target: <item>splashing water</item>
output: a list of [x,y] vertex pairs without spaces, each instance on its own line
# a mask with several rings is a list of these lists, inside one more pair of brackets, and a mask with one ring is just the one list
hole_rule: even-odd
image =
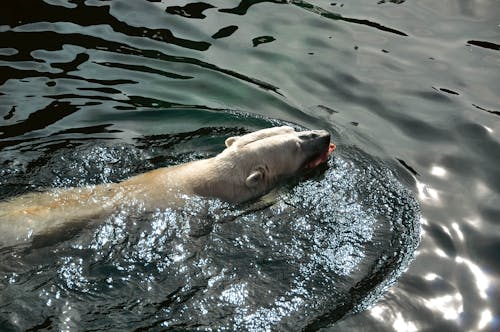
[[[27,329],[35,322],[62,327],[78,326],[85,329],[162,329],[175,328],[219,330],[296,330],[321,327],[364,308],[377,299],[408,265],[419,240],[419,208],[411,195],[383,163],[352,146],[341,146],[328,161],[328,165],[294,182],[290,182],[257,202],[236,206],[216,200],[189,197],[186,209],[160,209],[148,212],[137,206],[123,210],[66,238],[52,241],[44,246],[4,250],[0,253],[5,263],[1,270],[2,306],[1,317],[12,328]],[[95,146],[90,149],[99,153],[98,166],[106,168],[116,151],[126,151],[130,161],[122,166],[125,171],[140,158],[148,155],[131,146],[127,148]],[[102,176],[121,177],[125,174],[98,172]],[[80,167],[95,170],[94,165],[82,163]],[[67,165],[74,165],[76,160],[66,157]],[[73,168],[62,168],[68,172]]]

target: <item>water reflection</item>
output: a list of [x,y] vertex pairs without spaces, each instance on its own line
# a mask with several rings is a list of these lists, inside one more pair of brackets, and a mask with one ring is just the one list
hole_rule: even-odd
[[[101,327],[108,321],[95,318],[95,312],[81,309],[91,303],[95,306],[108,308],[103,313],[122,321],[123,326],[177,328],[181,326],[195,327],[200,326],[257,331],[276,328],[291,329],[317,329],[353,311],[367,307],[395,280],[408,265],[419,239],[418,207],[409,193],[381,163],[356,148],[346,146],[324,169],[273,194],[270,201],[237,207],[218,201],[189,198],[187,209],[163,209],[147,212],[140,204],[124,209],[92,227],[88,227],[69,236],[37,244],[36,250],[23,251],[15,263],[7,250],[3,257],[16,266],[19,262],[28,269],[13,268],[15,272],[1,271],[10,280],[9,289],[18,292],[26,286],[18,279],[27,278],[30,283],[40,283],[35,294],[27,292],[25,296],[36,304],[32,308],[45,307],[36,320],[44,320],[47,312],[61,326]],[[193,146],[192,140],[207,138],[191,133],[168,136],[168,144],[158,151],[140,152],[133,146],[82,146],[84,153],[61,153],[53,156],[70,171],[76,167],[77,174],[89,176],[88,180],[105,182],[123,175],[106,170],[115,153],[127,152],[131,158],[123,160],[132,166],[137,158],[152,153],[161,155],[175,146]],[[26,263],[30,260],[37,260],[46,254],[46,267],[30,277],[36,267]],[[149,147],[162,147],[166,137],[147,138]],[[132,321],[121,308],[140,305],[142,309],[136,312]],[[204,130],[223,142],[224,129]],[[28,327],[29,321],[15,321],[9,312],[6,317],[10,324]],[[15,299],[3,291],[4,298],[12,307]],[[68,176],[54,168],[54,173],[63,180]],[[181,154],[178,158],[193,158],[192,154]],[[95,178],[95,166],[103,170],[96,173],[102,178]]]
[[[498,273],[499,165],[498,116],[498,2],[481,0],[336,2],[302,1],[254,1],[194,3],[173,3],[162,1],[45,1],[5,2],[0,17],[0,193],[2,198],[52,186],[67,186],[118,180],[156,165],[170,165],[188,157],[203,158],[218,150],[199,141],[177,145],[167,133],[189,132],[193,136],[213,138],[213,131],[195,131],[203,126],[226,126],[221,132],[238,134],[234,121],[218,113],[232,109],[332,130],[341,129],[338,140],[353,141],[358,147],[410,172],[398,175],[413,187],[412,176],[418,181],[415,191],[423,210],[422,243],[409,270],[385,296],[377,290],[369,302],[380,301],[371,309],[336,323],[331,330],[358,330],[368,326],[371,330],[493,330],[499,328]],[[205,224],[187,229],[166,222],[174,217],[163,211],[150,217],[157,222],[151,229],[133,228],[134,216],[116,215],[92,234],[96,236],[39,253],[11,252],[7,258],[1,250],[3,277],[0,282],[2,300],[0,329],[11,323],[14,330],[27,330],[37,325],[47,329],[94,328],[102,321],[126,329],[146,317],[158,317],[148,328],[159,329],[176,326],[165,317],[178,316],[171,304],[202,297],[204,286],[212,290],[214,300],[201,301],[194,311],[209,314],[214,302],[231,307],[252,295],[252,282],[277,274],[284,280],[271,284],[287,295],[285,303],[268,294],[272,308],[255,313],[240,312],[241,324],[266,328],[266,322],[248,322],[250,318],[276,320],[311,298],[304,283],[295,283],[292,293],[279,288],[296,279],[275,268],[276,262],[252,261],[256,279],[244,281],[230,269],[218,269],[210,259],[185,254],[203,246],[207,235],[223,231],[228,226],[212,228]],[[300,274],[312,276],[320,265],[337,271],[342,279],[354,274],[364,255],[356,255],[360,242],[327,250],[337,234],[304,227],[295,229],[306,234],[314,231],[316,253],[309,264],[299,261]],[[261,245],[249,233],[232,237],[230,245],[248,253],[260,253]],[[283,239],[275,233],[278,226],[268,224],[261,235],[274,249]],[[333,320],[362,308],[350,308],[356,294],[348,294],[341,309],[324,321]],[[185,235],[195,239],[196,249],[184,243],[167,246],[168,240]],[[108,294],[122,311],[115,322],[103,294]],[[296,259],[307,259],[298,246],[277,253]],[[250,117],[237,126],[254,130],[265,125]],[[216,256],[225,236],[236,230],[230,230],[213,239],[212,253]],[[81,302],[66,299],[78,287],[88,290]],[[293,315],[285,329],[295,330],[305,319]],[[98,145],[131,142],[141,153],[125,144],[121,150]],[[379,239],[368,231],[355,235],[369,242]],[[121,257],[124,243],[139,244]],[[72,161],[64,168],[58,168],[60,155]],[[365,218],[353,206],[342,211]],[[144,152],[149,144],[163,153]],[[192,283],[192,288],[184,289],[178,279]],[[180,273],[169,275],[169,269],[177,264]],[[100,173],[96,165],[112,164]],[[394,277],[378,275],[377,283]],[[87,312],[91,311],[94,322],[86,322]],[[101,146],[89,152],[86,143]],[[136,231],[145,238],[127,238]],[[80,153],[97,162],[74,157]],[[171,226],[177,231],[162,237]],[[89,264],[95,256],[100,264]],[[204,327],[201,317],[196,328]]]
[[434,175],[438,177],[446,177],[447,172],[446,169],[440,166],[433,166],[430,171],[430,174]]
[[487,291],[489,287],[489,279],[477,265],[472,262],[468,259],[457,256],[455,259],[456,263],[463,264],[469,269],[471,274],[475,277],[475,283],[479,294],[483,299],[487,299]]
[[435,204],[439,205],[440,203],[440,199],[439,194],[437,190],[432,188],[428,185],[417,181],[416,185],[417,187],[418,192],[418,196],[420,200],[429,202],[429,200],[431,204]]

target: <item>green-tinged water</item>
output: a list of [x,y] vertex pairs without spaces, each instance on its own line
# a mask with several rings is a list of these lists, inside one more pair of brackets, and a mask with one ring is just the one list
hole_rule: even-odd
[[188,3],[167,1],[30,0],[5,2],[0,7],[0,199],[54,187],[80,186],[121,180],[147,170],[212,156],[223,149],[225,137],[280,124],[330,131],[337,148],[324,167],[284,185],[262,201],[236,206],[212,200],[193,199],[184,211],[165,209],[145,213],[128,209],[76,229],[22,242],[19,246],[0,248],[0,331],[163,331],[167,330],[274,331],[316,330],[341,331],[495,330],[499,328],[498,256],[500,239],[499,218],[500,111],[499,2],[478,0],[309,2],[301,1],[224,1]]

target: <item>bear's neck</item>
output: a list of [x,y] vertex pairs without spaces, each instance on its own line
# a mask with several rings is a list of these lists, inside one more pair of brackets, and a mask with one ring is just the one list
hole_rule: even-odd
[[217,198],[222,200],[235,203],[242,202],[257,196],[259,193],[253,191],[245,186],[246,171],[220,161],[216,157],[195,161],[175,166],[162,168],[151,171],[131,178],[121,183],[121,187],[127,187],[132,189],[137,188],[145,195],[144,200],[157,202],[162,201],[175,201],[181,194],[194,195],[211,198]]
[[201,160],[174,167],[171,170],[167,169],[169,180],[169,185],[180,190],[187,194],[193,194],[198,196],[221,199],[221,200],[235,203],[242,202],[255,196],[255,193],[245,186],[245,174],[244,170],[238,169],[217,160],[217,157]]

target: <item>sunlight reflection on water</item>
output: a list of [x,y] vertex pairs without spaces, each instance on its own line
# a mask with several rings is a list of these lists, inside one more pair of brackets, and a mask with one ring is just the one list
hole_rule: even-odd
[[[133,202],[94,227],[87,229],[74,238],[55,247],[55,283],[42,287],[38,295],[45,300],[46,310],[55,310],[72,324],[87,317],[79,309],[87,299],[100,299],[95,303],[108,306],[128,300],[115,294],[131,292],[140,297],[142,310],[149,311],[161,306],[161,327],[172,327],[190,321],[210,326],[257,331],[265,329],[306,327],[316,323],[315,317],[338,309],[340,316],[346,313],[342,306],[352,301],[347,310],[360,310],[373,302],[406,267],[418,242],[418,207],[406,190],[382,164],[357,149],[345,147],[329,163],[328,168],[297,183],[291,183],[269,196],[271,204],[261,207],[252,205],[237,207],[219,201],[187,197],[186,209],[158,209],[150,212]],[[66,304],[71,302],[71,311]]]
[[[471,0],[373,1],[326,2],[316,1],[257,1],[194,3],[171,3],[167,1],[6,1],[3,5],[0,26],[1,89],[0,96],[0,192],[3,198],[50,187],[75,186],[121,180],[129,175],[178,162],[177,154],[184,154],[183,161],[209,156],[224,144],[207,145],[203,138],[218,139],[197,128],[219,127],[222,133],[238,134],[239,127],[251,130],[274,123],[251,117],[234,122],[233,111],[255,114],[333,131],[341,127],[336,139],[349,143],[354,133],[365,137],[354,143],[359,149],[381,157],[388,166],[396,160],[406,169],[405,184],[415,192],[423,209],[422,243],[409,270],[383,297],[379,291],[367,302],[380,301],[371,311],[381,313],[379,321],[368,311],[341,320],[341,312],[354,313],[358,307],[334,311],[341,303],[364,302],[353,293],[330,305],[332,317],[310,306],[303,310],[324,321],[337,321],[330,331],[341,328],[380,330],[499,330],[498,284],[500,152],[498,110],[498,1]],[[264,299],[251,308],[263,308],[268,299],[273,318],[310,300],[311,284],[340,297],[360,277],[355,268],[384,248],[378,240],[389,240],[389,234],[406,232],[389,209],[369,212],[364,205],[337,206],[343,214],[351,213],[380,228],[372,230],[353,223],[358,234],[348,234],[349,218],[315,215],[316,219],[338,224],[339,230],[324,224],[303,225],[311,216],[303,216],[293,206],[276,204],[263,210],[297,221],[294,231],[314,234],[314,243],[288,234],[282,222],[261,211],[230,215],[235,224],[216,218],[225,214],[212,209],[210,222],[196,223],[196,219],[173,211],[157,211],[143,217],[139,211],[114,215],[99,226],[26,253],[18,249],[2,254],[0,330],[71,329],[66,320],[73,319],[81,329],[98,330],[109,323],[123,329],[160,329],[173,326],[169,318],[175,315],[187,329],[190,321],[204,329],[203,318],[196,319],[196,312],[208,312],[216,302],[229,312],[231,304],[219,296],[232,285],[246,285],[242,296]],[[193,309],[193,316],[175,303],[199,300],[204,309]],[[292,315],[284,329],[299,329],[308,318]],[[177,145],[169,133],[200,137]],[[393,229],[385,228],[385,221],[371,217],[382,214],[394,217]],[[372,198],[382,197],[387,188],[368,188]],[[278,306],[277,299],[284,294],[291,306]],[[392,238],[412,248],[410,239]],[[155,221],[151,228],[143,227],[141,221]],[[338,191],[324,192],[341,201]],[[339,176],[328,174],[331,181],[340,184]],[[251,281],[242,271],[256,271]],[[222,260],[230,247],[234,250],[227,261]],[[172,222],[173,217],[185,220],[184,224]],[[349,203],[363,198],[344,197]],[[388,275],[373,284],[396,277]],[[351,156],[356,170],[358,156]],[[261,287],[273,293],[261,295]],[[208,257],[197,254],[209,249]],[[314,246],[314,254],[303,246]],[[238,318],[252,315],[246,310]],[[254,223],[265,220],[261,229]],[[29,233],[24,244],[33,240]],[[186,235],[191,241],[178,240]]]

